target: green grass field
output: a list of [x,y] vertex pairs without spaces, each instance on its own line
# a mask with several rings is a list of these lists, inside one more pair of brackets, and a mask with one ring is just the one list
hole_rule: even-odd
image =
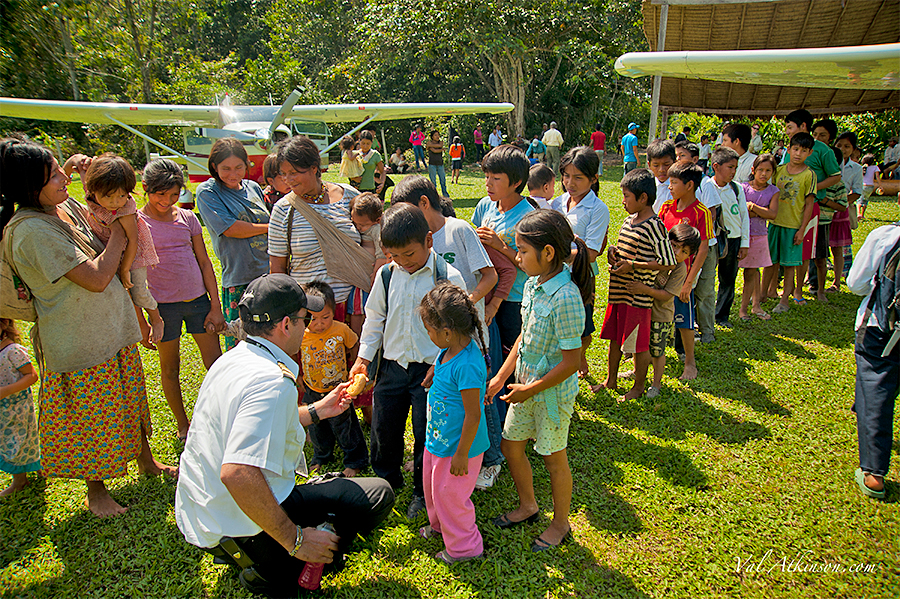
[[[853,321],[860,299],[845,291],[830,295],[827,306],[812,301],[768,322],[733,319],[734,329],[717,331],[717,342],[696,349],[700,378],[685,384],[677,380],[682,367],[670,348],[663,391],[658,398],[619,403],[611,391],[594,395],[583,381],[569,438],[569,458],[575,481],[572,513],[574,540],[557,551],[531,555],[530,540],[546,527],[552,510],[548,477],[539,456],[532,454],[538,500],[544,514],[539,523],[510,531],[499,531],[490,520],[515,506],[516,491],[505,469],[494,489],[473,496],[486,547],[486,560],[448,567],[430,557],[442,547],[439,540],[421,540],[405,517],[411,484],[399,493],[396,510],[376,533],[355,543],[346,568],[324,580],[323,596],[348,598],[539,597],[896,597],[900,591],[900,486],[889,481],[886,503],[863,498],[851,478],[857,465],[855,418],[851,411],[854,384]],[[175,481],[141,476],[133,464],[130,476],[109,482],[112,496],[130,510],[122,517],[99,521],[84,508],[84,482],[31,477],[30,487],[0,503],[0,591],[7,597],[246,597],[234,572],[184,542],[174,520]],[[158,360],[152,351],[142,351],[154,429],[151,445],[157,458],[175,464],[181,447],[159,383]],[[189,415],[205,371],[196,348],[188,335],[183,340],[182,382]],[[466,170],[460,184],[449,187],[460,217],[468,218],[485,188],[479,171]],[[601,197],[612,211],[611,244],[624,217],[618,181],[622,168],[609,168],[601,184]],[[874,201],[854,238],[857,251],[869,230],[899,218],[896,202]],[[595,341],[590,352],[592,381],[601,381],[606,373],[607,343]],[[598,278],[597,325],[602,321],[608,276]],[[81,194],[77,181],[69,191]],[[890,478],[897,479],[896,459]],[[0,486],[10,477],[0,473]]]

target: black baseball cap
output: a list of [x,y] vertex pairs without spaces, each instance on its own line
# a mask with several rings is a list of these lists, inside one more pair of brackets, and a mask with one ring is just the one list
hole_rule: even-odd
[[268,322],[279,322],[286,316],[292,315],[301,309],[305,308],[315,313],[324,309],[325,303],[323,298],[313,295],[307,296],[298,283],[289,275],[281,273],[273,273],[260,276],[249,284],[243,294],[238,304],[241,321]]

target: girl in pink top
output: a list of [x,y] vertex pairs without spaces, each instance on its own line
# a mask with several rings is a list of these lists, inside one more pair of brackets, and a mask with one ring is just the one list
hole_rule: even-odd
[[858,220],[863,220],[868,201],[873,192],[876,179],[880,179],[880,168],[875,162],[875,158],[873,154],[867,154],[862,158],[863,172],[863,192],[862,196],[858,201],[857,209],[858,211]]
[[422,167],[423,169],[426,165],[425,155],[422,143],[425,139],[425,135],[422,130],[421,126],[417,126],[410,136],[409,140],[412,145],[416,163],[416,168],[419,169],[419,161],[421,160]]
[[148,202],[138,214],[140,219],[151,231],[154,245],[159,258],[159,265],[147,275],[165,326],[158,348],[162,389],[177,424],[179,440],[186,440],[190,423],[185,412],[179,378],[180,362],[180,340],[183,324],[198,346],[204,365],[208,370],[221,353],[217,332],[225,329],[225,322],[220,303],[215,272],[207,253],[199,220],[193,212],[177,207],[177,201],[184,183],[181,168],[171,160],[157,158],[144,168],[142,179]]

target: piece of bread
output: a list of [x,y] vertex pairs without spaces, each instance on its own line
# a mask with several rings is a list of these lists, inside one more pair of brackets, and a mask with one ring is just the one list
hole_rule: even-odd
[[362,373],[355,375],[355,376],[351,385],[347,389],[347,393],[351,396],[357,396],[362,393],[365,388],[366,384],[368,383],[368,379],[366,375]]

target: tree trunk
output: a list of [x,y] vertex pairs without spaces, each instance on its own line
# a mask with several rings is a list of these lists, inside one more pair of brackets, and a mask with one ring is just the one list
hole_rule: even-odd
[[60,32],[63,44],[66,55],[65,64],[69,74],[70,84],[72,91],[73,99],[78,102],[81,99],[80,90],[77,79],[75,64],[75,53],[70,32],[69,31],[67,19],[61,16],[58,18],[60,26]]
[[152,83],[150,71],[150,58],[152,43],[153,22],[155,18],[156,6],[155,2],[151,2],[150,27],[150,32],[151,38],[147,41],[146,54],[142,51],[140,35],[136,22],[132,0],[124,0],[125,12],[131,34],[135,56],[135,60],[140,72],[141,78],[142,98],[144,103],[150,103],[152,96]]

